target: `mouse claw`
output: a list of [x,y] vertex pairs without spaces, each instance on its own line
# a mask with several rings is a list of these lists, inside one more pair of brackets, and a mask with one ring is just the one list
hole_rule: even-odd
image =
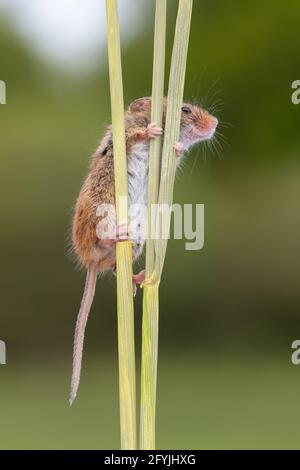
[[139,285],[143,283],[145,279],[145,272],[144,270],[139,273],[135,275],[132,276],[133,290],[133,294],[135,298],[137,291],[137,285]]
[[146,131],[146,136],[148,140],[153,139],[162,135],[163,134],[163,130],[162,128],[157,126],[156,123],[152,123],[148,125]]
[[116,227],[116,236],[113,238],[99,239],[98,241],[98,245],[102,247],[107,249],[114,248],[118,242],[126,241],[129,240],[128,227],[126,224],[122,224]]
[[182,143],[181,142],[177,142],[174,144],[174,148],[176,155],[176,157],[181,158],[184,153],[184,147]]

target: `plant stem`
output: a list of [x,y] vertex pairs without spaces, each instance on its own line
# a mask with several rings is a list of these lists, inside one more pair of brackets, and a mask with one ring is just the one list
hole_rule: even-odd
[[[116,254],[117,276],[118,339],[119,365],[120,422],[121,432],[121,450],[136,450],[136,401],[135,368],[134,327],[134,314],[132,280],[132,244],[128,241],[124,241],[117,244]],[[128,203],[127,170],[124,117],[124,107],[119,25],[117,5],[117,0],[106,0],[107,20],[109,66],[113,137],[116,209],[117,225],[128,225]]]
[[145,286],[143,296],[143,312],[142,335],[142,361],[141,384],[141,406],[140,429],[140,446],[142,450],[155,450],[155,424],[156,402],[157,369],[158,347],[159,296],[159,284]]
[[[143,302],[142,345],[141,384],[140,436],[140,448],[146,450],[155,449],[155,421],[156,397],[158,342],[159,302],[159,283],[152,279],[153,283],[149,282],[155,275],[154,271],[155,263],[154,241],[152,237],[154,219],[152,215],[152,205],[157,204],[161,162],[161,137],[152,141],[150,145],[148,189],[148,234],[146,250],[146,282],[144,283]],[[166,22],[167,10],[167,0],[156,0],[155,29],[153,71],[152,102],[151,121],[161,127],[163,115],[164,81],[165,63]]]
[[[164,143],[162,157],[161,175],[158,201],[160,206],[166,205],[171,209],[173,201],[173,192],[176,168],[176,156],[174,148],[174,144],[179,140],[180,134],[181,109],[183,100],[185,77],[187,56],[191,21],[193,4],[193,0],[180,0],[178,10],[170,74],[167,112],[165,130]],[[155,245],[156,251],[155,270],[159,278],[161,277],[167,248],[168,239],[161,237]],[[165,233],[169,233],[170,226],[165,225],[170,223],[168,217],[163,221],[161,217],[156,221],[159,225],[159,234]]]
[[[166,26],[167,16],[167,0],[156,0],[155,27],[154,47],[153,70],[151,120],[156,123],[160,128],[162,126],[163,114],[164,83],[165,71]],[[148,279],[152,275],[154,267],[154,241],[151,236],[153,229],[152,205],[158,203],[158,197],[161,163],[161,156],[162,138],[159,137],[151,140],[150,145],[149,166],[148,189],[148,234],[146,254],[146,275]]]
[[[142,449],[155,449],[155,418],[157,374],[158,342],[159,301],[159,285],[165,258],[167,246],[167,239],[162,238],[162,233],[169,233],[170,227],[165,226],[168,220],[155,219],[155,225],[158,224],[160,239],[154,242],[152,234],[157,233],[153,223],[154,219],[151,214],[152,204],[167,205],[171,208],[173,200],[173,192],[176,168],[176,159],[174,145],[179,139],[180,132],[181,109],[183,98],[186,66],[193,2],[193,0],[180,0],[178,10],[169,84],[167,114],[162,158],[160,160],[161,144],[160,139],[151,143],[150,152],[148,193],[148,234],[146,258],[146,280],[144,284],[143,305],[142,358],[141,389],[141,429],[140,444]],[[152,100],[152,121],[161,126],[162,118],[164,80],[166,22],[166,1],[156,0],[156,18],[154,56]]]

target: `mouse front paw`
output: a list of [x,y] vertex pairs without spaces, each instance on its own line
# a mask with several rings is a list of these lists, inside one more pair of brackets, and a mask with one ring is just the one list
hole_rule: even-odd
[[178,142],[174,144],[174,148],[176,155],[177,158],[179,158],[183,156],[185,150],[183,144],[180,142]]
[[146,133],[146,138],[150,140],[163,135],[163,130],[162,128],[157,126],[156,123],[151,123],[147,126]]

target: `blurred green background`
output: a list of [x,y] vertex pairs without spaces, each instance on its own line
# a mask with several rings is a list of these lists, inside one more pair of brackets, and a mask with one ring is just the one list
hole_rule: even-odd
[[[218,115],[223,122],[232,124],[221,129],[229,144],[222,147],[221,158],[212,151],[204,158],[200,148],[190,155],[176,184],[175,201],[182,203],[205,203],[205,248],[198,252],[185,252],[184,241],[171,241],[161,289],[160,345],[158,385],[157,448],[212,449],[299,448],[300,395],[300,368],[291,364],[291,342],[300,337],[299,247],[300,145],[299,134],[300,108],[291,103],[291,82],[300,78],[299,1],[255,0],[249,3],[235,0],[204,2],[195,0],[186,82],[186,98],[204,102],[208,107],[220,98],[225,105]],[[89,158],[110,119],[107,61],[105,45],[95,34],[95,54],[88,66],[80,61],[64,65],[48,58],[46,50],[37,50],[39,36],[29,38],[23,31],[20,11],[7,9],[7,1],[0,11],[0,78],[7,84],[7,105],[0,106],[1,244],[1,299],[0,338],[7,344],[7,365],[0,366],[0,447],[4,449],[110,449],[119,447],[118,386],[115,281],[109,278],[100,281],[87,330],[81,386],[78,398],[71,409],[68,404],[74,326],[84,284],[84,273],[77,271],[68,252],[68,235],[73,205],[87,169]],[[136,26],[129,22],[122,25],[124,82],[126,103],[137,97],[149,95],[151,88],[154,0],[146,0]],[[138,374],[140,367],[141,292],[136,300],[136,344]],[[169,1],[168,47],[168,66],[172,43],[177,0]],[[47,42],[56,41],[58,49],[71,41],[67,30],[60,44],[54,29]],[[141,0],[124,0],[127,11],[135,11]],[[62,28],[73,20],[52,15]],[[86,2],[86,8],[93,8],[97,2]],[[76,11],[78,1],[69,6]]]

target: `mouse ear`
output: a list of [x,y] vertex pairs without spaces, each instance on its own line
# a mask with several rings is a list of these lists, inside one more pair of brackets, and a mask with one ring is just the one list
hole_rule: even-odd
[[135,100],[129,107],[130,111],[134,112],[149,111],[151,108],[151,98],[149,97],[146,97]]

